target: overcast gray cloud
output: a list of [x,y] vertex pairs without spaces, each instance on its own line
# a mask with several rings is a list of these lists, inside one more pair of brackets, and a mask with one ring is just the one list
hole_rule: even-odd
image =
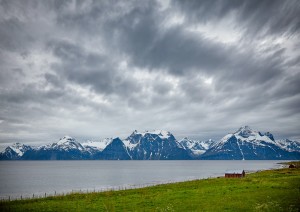
[[0,0],[0,142],[4,145],[11,142],[41,143],[54,141],[66,134],[73,136],[80,140],[118,136],[125,137],[134,130],[161,129],[169,130],[177,137],[189,136],[198,139],[219,138],[243,125],[249,125],[255,129],[273,132],[277,138],[289,138],[300,139],[300,51],[300,1],[235,1],[231,0],[213,1],[73,1],[10,1]]

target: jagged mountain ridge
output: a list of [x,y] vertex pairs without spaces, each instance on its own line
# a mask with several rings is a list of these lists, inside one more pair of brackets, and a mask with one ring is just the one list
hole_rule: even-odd
[[62,138],[57,142],[51,143],[53,144],[44,145],[37,147],[32,147],[28,152],[27,150],[21,158],[21,159],[28,160],[71,160],[86,159],[90,159],[90,154],[85,147],[84,147],[78,142],[73,138],[69,136],[65,136]]
[[171,160],[175,159],[178,160],[191,159],[191,158],[182,146],[177,141],[173,135],[169,132],[161,130],[157,130],[155,131],[147,131],[142,133],[135,131],[126,139],[124,143],[126,144],[127,150],[131,156],[131,159],[138,160]]
[[196,158],[200,157],[203,154],[216,142],[211,139],[210,139],[206,141],[201,141],[189,139],[190,138],[186,137],[178,141],[189,154],[191,157]]
[[16,143],[12,145],[7,147],[4,152],[0,153],[0,159],[16,160],[21,159],[25,152],[29,151],[33,148],[29,146],[24,144]]
[[270,132],[264,133],[257,131],[253,130],[248,126],[244,126],[234,133],[230,133],[225,136],[218,142],[217,142],[200,157],[203,159],[221,159],[225,160],[229,159],[242,160],[251,160],[284,159],[300,159],[300,152],[296,148],[288,150],[284,148],[276,142],[273,136]]
[[288,139],[280,139],[282,140],[277,140],[275,141],[281,148],[286,150],[289,151],[296,151],[300,152],[300,141],[292,141]]
[[0,154],[0,159],[5,160],[104,160],[177,160],[200,159],[240,160],[283,159],[300,159],[300,142],[286,139],[282,140],[275,140],[273,135],[269,132],[265,133],[253,130],[249,127],[245,126],[233,133],[229,133],[219,141],[208,140],[204,141],[193,140],[185,138],[178,141],[169,131],[159,130],[140,132],[135,131],[124,140],[118,138],[110,139],[105,139],[101,141],[89,141],[80,143],[70,136],[65,136],[58,141],[51,144],[34,147],[18,143],[8,147]]

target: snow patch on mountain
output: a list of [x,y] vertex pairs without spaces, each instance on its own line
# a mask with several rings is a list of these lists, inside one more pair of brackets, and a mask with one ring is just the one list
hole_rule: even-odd
[[300,141],[292,141],[288,139],[280,139],[282,140],[277,140],[275,141],[279,147],[280,146],[283,150],[284,149],[290,152],[295,151],[300,152]]
[[192,152],[192,155],[197,156],[198,156],[206,152],[214,143],[215,142],[211,139],[204,141],[192,140],[186,137],[177,142],[184,148],[184,149],[189,150]]
[[135,130],[133,133],[133,134],[138,135],[145,136],[147,134],[158,135],[161,139],[165,139],[169,138],[172,134],[170,132],[163,130],[155,130],[149,131],[139,132]]
[[84,147],[78,142],[73,138],[69,136],[65,136],[62,138],[57,142],[52,144],[51,147],[51,148],[58,149],[62,149],[68,151],[66,150],[77,149],[79,150],[82,151],[84,150]]
[[131,143],[131,141],[129,140],[123,140],[123,142],[126,148],[130,150],[132,150],[139,144],[137,143]]
[[231,138],[233,135],[234,137],[234,134],[230,134],[232,133],[226,135],[220,140],[221,141],[216,144],[228,142],[226,141]]
[[110,138],[106,138],[100,141],[91,141],[89,140],[80,144],[84,147],[92,147],[97,149],[101,151],[105,149],[107,145],[109,145],[112,141],[114,139]]
[[9,148],[13,151],[20,157],[24,156],[23,155],[30,147],[26,145],[20,143],[16,143],[8,147]]
[[295,142],[293,143],[289,141],[275,141],[273,136],[270,132],[264,133],[258,131],[252,130],[249,126],[240,127],[236,132],[227,134],[218,142],[217,142],[201,156],[204,159],[263,159],[277,159],[286,158],[293,159],[299,157],[299,153],[296,153],[295,149],[299,148],[299,143]]
[[268,132],[266,133],[262,133],[258,131],[253,130],[248,126],[243,126],[245,127],[240,127],[239,130],[234,133],[230,133],[224,136],[216,145],[219,146],[225,143],[233,136],[238,140],[242,142],[249,142],[255,144],[255,145],[266,146],[266,143],[277,145],[273,139],[273,135],[272,134]]

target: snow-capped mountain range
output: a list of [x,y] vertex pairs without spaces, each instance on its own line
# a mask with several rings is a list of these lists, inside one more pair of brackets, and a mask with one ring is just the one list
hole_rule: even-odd
[[4,151],[0,153],[0,159],[5,160],[80,160],[84,159],[99,160],[174,160],[207,159],[212,160],[216,159],[225,160],[245,160],[300,159],[300,141],[291,141],[287,139],[281,140],[275,140],[273,135],[269,132],[265,133],[253,130],[247,126],[239,128],[236,132],[225,135],[220,141],[208,140],[206,141],[192,140],[186,137],[178,141],[169,131],[159,130],[141,132],[135,131],[129,136],[122,140],[119,138],[108,138],[101,141],[88,141],[80,143],[70,136],[65,136],[58,141],[51,144],[34,147],[18,143],[8,146]]
[[300,153],[299,149],[300,145],[300,142],[296,141],[290,141],[286,139],[285,141],[276,141],[273,136],[270,132],[264,133],[257,131],[253,130],[248,126],[244,126],[234,133],[226,134],[221,140],[217,142],[200,157],[203,159],[237,159],[244,160],[267,159],[300,159]]

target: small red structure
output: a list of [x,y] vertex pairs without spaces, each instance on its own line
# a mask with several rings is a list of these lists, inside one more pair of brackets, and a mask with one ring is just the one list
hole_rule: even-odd
[[245,171],[243,170],[229,170],[231,171],[226,171],[225,174],[225,178],[240,178],[245,177]]

